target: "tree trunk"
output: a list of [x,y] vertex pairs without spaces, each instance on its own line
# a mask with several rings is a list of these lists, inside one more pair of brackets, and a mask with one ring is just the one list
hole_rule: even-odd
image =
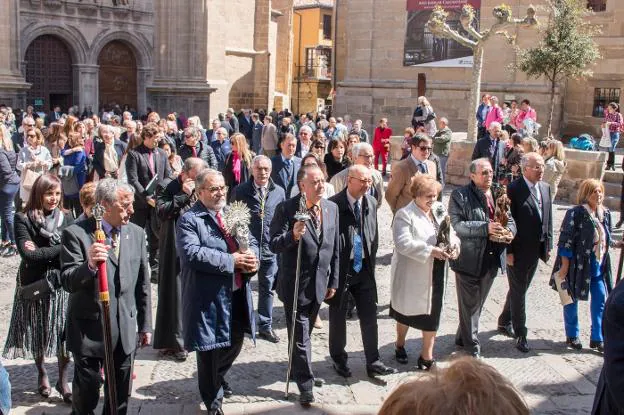
[[482,46],[478,46],[474,49],[473,70],[473,74],[471,82],[471,87],[468,111],[468,124],[467,139],[470,141],[477,141],[478,129],[476,117],[476,112],[480,103],[481,87],[481,81],[483,61],[484,50]]
[[547,137],[550,137],[552,133],[552,123],[554,111],[555,103],[556,78],[554,76],[552,82],[551,80],[550,101],[550,107],[549,114],[547,122]]

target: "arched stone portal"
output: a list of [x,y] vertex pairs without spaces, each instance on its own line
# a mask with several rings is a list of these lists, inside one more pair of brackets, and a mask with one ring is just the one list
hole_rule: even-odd
[[106,44],[102,49],[98,57],[99,73],[98,79],[99,89],[99,107],[110,107],[117,104],[121,107],[127,104],[132,108],[137,108],[137,65],[135,56],[131,48],[123,42],[118,40],[114,40]]
[[34,39],[26,49],[25,58],[25,77],[27,82],[33,84],[27,94],[27,104],[34,106],[36,111],[49,111],[58,104],[65,112],[73,103],[73,84],[74,84],[71,54],[66,44],[58,37],[51,35],[42,35]]

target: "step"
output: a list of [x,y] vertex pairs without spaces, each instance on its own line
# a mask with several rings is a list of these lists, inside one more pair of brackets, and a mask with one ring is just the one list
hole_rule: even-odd
[[621,184],[624,176],[624,171],[617,169],[619,170],[613,171],[605,171],[603,178],[603,182],[616,183]]
[[603,182],[605,189],[605,196],[621,197],[622,187],[621,183],[619,183],[605,182],[607,181]]

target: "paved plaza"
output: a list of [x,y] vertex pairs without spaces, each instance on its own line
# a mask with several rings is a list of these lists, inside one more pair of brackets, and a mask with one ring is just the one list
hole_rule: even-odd
[[[382,361],[401,370],[398,374],[386,377],[387,385],[373,383],[367,378],[358,320],[354,319],[348,322],[348,348],[353,378],[345,379],[337,375],[332,368],[328,350],[328,310],[326,306],[321,310],[325,328],[313,332],[313,368],[317,376],[325,380],[325,385],[314,390],[317,402],[310,410],[304,410],[297,404],[298,390],[293,382],[289,400],[284,399],[285,376],[287,364],[287,338],[284,312],[280,302],[276,300],[274,327],[283,340],[277,345],[259,339],[255,346],[251,340],[246,340],[241,354],[228,375],[228,380],[234,391],[234,396],[226,401],[224,411],[226,415],[264,413],[281,414],[310,413],[348,414],[375,414],[384,399],[395,386],[409,377],[424,375],[413,370],[421,345],[421,334],[413,329],[409,333],[406,347],[410,360],[409,365],[398,365],[394,359],[395,323],[388,315],[390,284],[390,265],[393,248],[391,229],[391,212],[385,202],[379,214],[380,245],[377,264],[379,340]],[[513,382],[522,393],[534,414],[573,414],[590,412],[596,385],[602,364],[602,356],[586,348],[579,352],[565,348],[562,313],[557,294],[547,286],[553,259],[549,266],[541,263],[527,298],[528,338],[532,351],[525,355],[515,349],[513,341],[497,333],[497,318],[504,302],[507,286],[506,278],[497,278],[485,306],[481,321],[482,354],[485,362],[495,367]],[[159,357],[155,350],[149,348],[138,351],[130,409],[131,414],[193,414],[205,412],[197,387],[195,355],[191,353],[187,362],[181,363]],[[66,414],[71,411],[56,391],[45,401],[36,393],[37,375],[33,362],[24,360],[3,361],[11,376],[14,414]],[[460,353],[454,345],[454,336],[458,319],[454,274],[449,272],[441,325],[434,352],[442,367]],[[3,346],[9,324],[18,263],[17,259],[0,259],[0,337]],[[588,302],[581,302],[579,308],[582,343],[588,347],[590,323]],[[568,204],[553,206],[555,219],[555,243],[558,238],[558,229]],[[52,386],[57,380],[56,359],[51,359],[47,365]],[[155,287],[153,293],[154,315],[157,302]],[[616,267],[618,256],[613,255],[612,261]]]

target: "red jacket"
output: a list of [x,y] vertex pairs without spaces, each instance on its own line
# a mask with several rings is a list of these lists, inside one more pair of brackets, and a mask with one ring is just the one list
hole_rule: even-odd
[[392,128],[388,127],[382,130],[380,127],[377,127],[374,132],[373,147],[373,151],[386,151],[383,144],[390,143],[390,138],[392,135]]

